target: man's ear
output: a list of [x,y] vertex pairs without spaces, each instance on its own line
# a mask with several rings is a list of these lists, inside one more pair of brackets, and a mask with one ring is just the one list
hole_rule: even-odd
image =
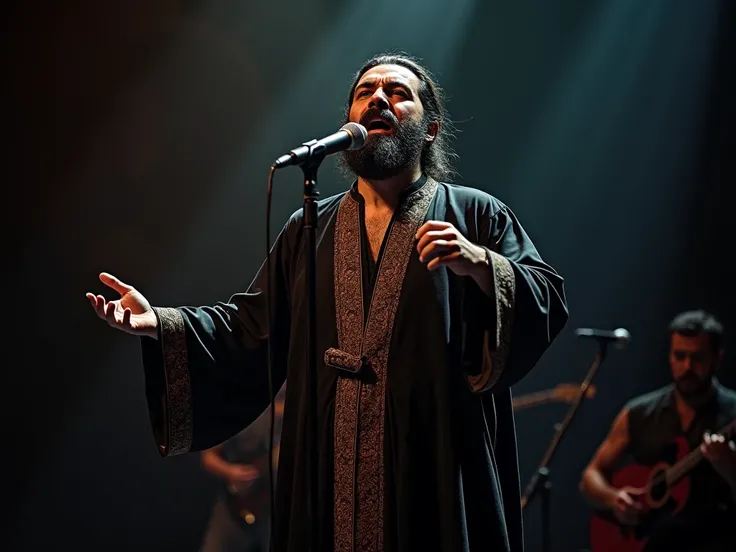
[[440,121],[433,121],[429,123],[427,128],[427,132],[424,139],[428,142],[433,142],[438,134],[440,127]]

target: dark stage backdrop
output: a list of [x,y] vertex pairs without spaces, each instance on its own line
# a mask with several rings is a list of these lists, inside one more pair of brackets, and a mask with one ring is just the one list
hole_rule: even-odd
[[[459,182],[485,189],[511,205],[545,258],[566,277],[571,322],[540,364],[514,391],[519,394],[582,380],[595,351],[591,344],[574,340],[574,327],[628,328],[634,337],[628,350],[613,352],[595,380],[600,392],[584,405],[552,464],[554,550],[572,551],[586,548],[588,510],[577,490],[579,474],[625,399],[668,382],[666,324],[678,311],[702,306],[721,316],[729,332],[722,382],[736,388],[733,246],[734,228],[734,3],[727,1],[532,1],[424,0],[355,2],[223,1],[99,2],[74,0],[46,5],[31,3],[7,11],[8,54],[5,199],[6,317],[3,454],[3,549],[18,551],[67,547],[101,550],[197,550],[218,484],[201,472],[196,454],[162,460],[153,446],[144,398],[139,346],[134,338],[113,331],[95,317],[83,293],[103,291],[96,274],[105,269],[138,287],[157,305],[203,304],[225,299],[249,284],[264,255],[265,189],[268,166],[278,155],[305,140],[330,133],[342,123],[341,110],[353,72],[371,53],[401,49],[423,58],[447,90],[450,111],[458,126]],[[566,407],[551,405],[517,413],[523,480],[532,473]],[[274,233],[301,204],[300,173],[295,169],[278,175],[273,208]],[[346,188],[331,159],[319,174],[323,197]],[[526,515],[527,550],[540,550],[538,503],[532,503]]]

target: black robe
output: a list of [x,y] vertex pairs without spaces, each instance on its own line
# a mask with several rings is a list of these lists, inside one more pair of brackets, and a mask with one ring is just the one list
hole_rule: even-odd
[[[530,371],[566,323],[568,314],[562,278],[543,260],[509,208],[483,191],[422,178],[404,192],[375,265],[365,235],[363,202],[356,189],[319,201],[317,240],[317,370],[319,450],[319,519],[308,519],[306,456],[306,322],[305,255],[301,208],[288,220],[271,250],[271,329],[267,327],[266,262],[246,293],[234,294],[228,302],[206,307],[154,308],[160,322],[159,341],[142,338],[148,400],[155,438],[163,456],[205,449],[227,440],[255,420],[268,405],[268,338],[270,333],[274,390],[288,378],[278,471],[274,550],[280,552],[305,551],[309,527],[319,527],[320,551],[523,551],[519,476],[510,387]],[[426,220],[447,220],[472,242],[485,248],[497,295],[489,298],[470,277],[459,277],[445,267],[431,272],[417,258],[415,231]]]

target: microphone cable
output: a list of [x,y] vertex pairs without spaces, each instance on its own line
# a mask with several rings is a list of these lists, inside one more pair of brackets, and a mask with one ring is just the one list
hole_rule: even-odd
[[266,310],[267,340],[268,391],[269,395],[270,420],[268,453],[269,487],[270,516],[269,523],[269,549],[273,551],[275,502],[273,458],[274,433],[275,425],[275,396],[273,386],[272,351],[272,337],[271,314],[272,301],[271,284],[271,243],[270,236],[272,191],[274,174],[277,166],[273,164],[270,169],[268,179],[266,205],[266,281],[265,287],[267,302]]

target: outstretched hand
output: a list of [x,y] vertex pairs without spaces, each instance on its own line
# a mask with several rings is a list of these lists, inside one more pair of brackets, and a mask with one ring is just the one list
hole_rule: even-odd
[[158,322],[151,306],[142,294],[131,286],[122,282],[110,274],[102,272],[99,276],[102,283],[111,288],[120,295],[119,299],[107,302],[104,296],[90,293],[86,294],[99,318],[106,320],[111,327],[115,328],[134,335],[157,338],[157,330]]

